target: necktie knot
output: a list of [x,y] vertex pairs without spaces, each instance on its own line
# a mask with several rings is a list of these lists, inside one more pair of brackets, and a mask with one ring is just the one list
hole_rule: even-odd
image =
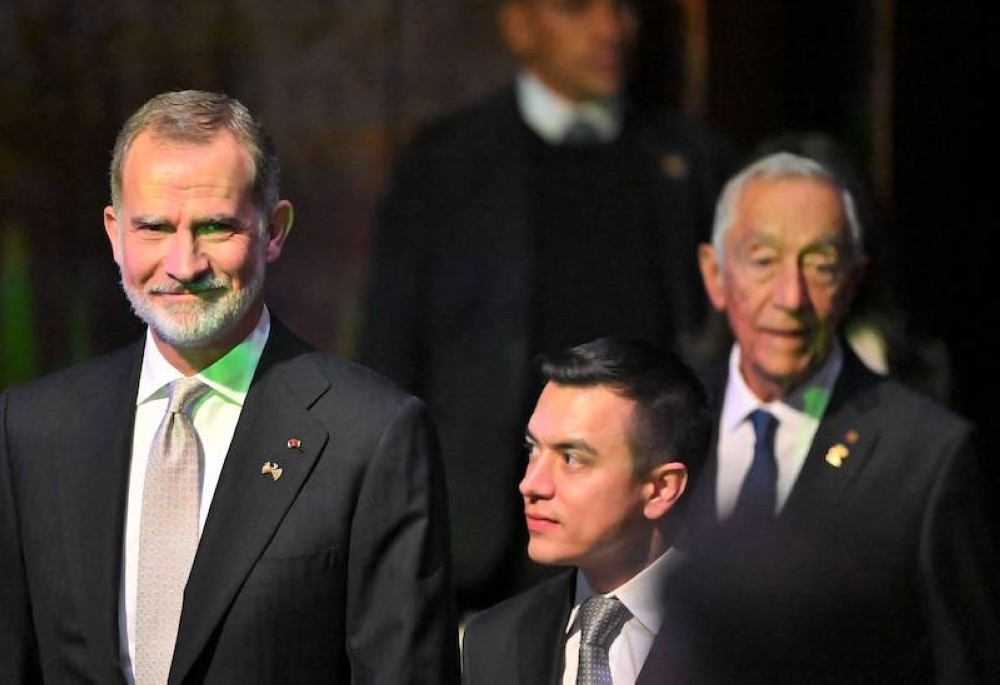
[[626,621],[631,617],[631,613],[620,600],[599,595],[594,595],[582,604],[579,611],[581,630],[581,644],[587,645],[598,646],[606,650],[617,635]]
[[778,421],[774,415],[762,409],[757,409],[750,413],[749,418],[755,433],[755,440],[752,463],[745,479],[733,512],[733,518],[749,526],[761,525],[774,520],[776,508],[778,470],[774,447],[775,437]]
[[580,641],[577,680],[577,685],[613,685],[609,659],[609,648],[624,624],[632,615],[618,598],[610,598],[599,595],[593,595],[580,606],[578,615],[580,626]]
[[749,415],[755,434],[755,439],[757,443],[769,444],[773,445],[774,434],[778,423],[777,418],[772,414],[762,409],[756,409]]
[[566,145],[591,145],[599,142],[599,136],[596,127],[590,122],[583,118],[577,118],[572,121],[570,125],[566,130],[563,140]]
[[194,377],[184,378],[173,381],[169,386],[169,397],[167,413],[169,414],[183,412],[208,392],[210,388],[200,380]]

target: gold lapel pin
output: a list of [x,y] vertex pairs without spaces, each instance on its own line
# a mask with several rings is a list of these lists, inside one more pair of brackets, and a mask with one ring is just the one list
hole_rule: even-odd
[[675,151],[671,151],[664,154],[660,160],[660,169],[662,173],[672,180],[683,180],[689,176],[689,165],[687,160],[682,153]]
[[825,457],[825,461],[832,466],[836,468],[842,467],[844,461],[849,455],[849,449],[844,445],[838,443],[829,449]]
[[262,465],[261,474],[270,474],[275,482],[282,476],[283,469],[275,462],[266,462]]
[[295,449],[301,452],[301,448],[302,444],[301,441],[297,438],[288,438],[286,445],[288,449]]

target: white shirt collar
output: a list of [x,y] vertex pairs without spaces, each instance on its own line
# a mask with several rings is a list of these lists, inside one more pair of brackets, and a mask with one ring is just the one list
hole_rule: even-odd
[[843,364],[843,353],[839,341],[835,338],[826,359],[813,375],[794,389],[786,396],[768,403],[763,402],[748,386],[740,370],[740,349],[738,344],[734,344],[729,358],[729,372],[721,421],[721,431],[731,431],[755,409],[764,408],[775,415],[781,423],[798,422],[803,419],[818,422],[824,413]]
[[[265,306],[255,327],[242,341],[212,365],[194,375],[225,399],[242,406],[270,332],[269,310]],[[152,399],[163,396],[166,386],[184,375],[165,359],[153,340],[151,332],[147,329],[136,406],[140,405]]]
[[[604,596],[618,598],[630,612],[650,633],[655,634],[659,631],[663,618],[662,592],[666,575],[682,556],[671,547],[648,566],[623,584]],[[580,605],[590,597],[598,593],[590,586],[583,572],[579,570],[577,576],[574,603],[567,627],[567,635],[577,629],[576,618]]]
[[568,129],[575,120],[584,119],[593,126],[601,142],[611,142],[621,133],[623,118],[621,100],[617,97],[578,104],[570,101],[553,91],[531,72],[521,71],[516,78],[516,91],[519,110],[524,121],[537,135],[547,142],[557,144],[562,142]]

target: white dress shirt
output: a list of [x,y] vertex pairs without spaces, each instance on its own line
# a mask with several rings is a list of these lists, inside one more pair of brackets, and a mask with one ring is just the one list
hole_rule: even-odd
[[[119,622],[122,668],[129,684],[134,683],[133,667],[135,652],[139,536],[146,466],[153,439],[166,411],[168,399],[168,384],[184,376],[164,358],[147,330],[137,397],[129,478],[123,554],[123,573],[120,591]],[[203,529],[213,496],[254,374],[270,331],[269,313],[265,307],[255,328],[245,339],[215,363],[195,375],[211,389],[192,409],[192,420],[203,447],[204,458],[199,517],[199,535]]]
[[622,109],[620,99],[616,98],[589,101],[581,104],[574,103],[555,93],[530,72],[521,72],[516,79],[517,102],[522,119],[537,135],[547,142],[554,144],[562,143],[570,126],[577,120],[583,120],[592,125],[600,142],[610,142],[620,134],[622,127]]
[[[662,589],[666,574],[677,558],[677,553],[670,549],[634,577],[605,596],[618,598],[632,614],[610,646],[609,651],[609,662],[613,684],[618,685],[634,685],[663,620]],[[577,584],[574,603],[567,625],[567,637],[565,647],[565,663],[562,681],[564,685],[576,685],[579,661],[580,631],[577,616],[581,604],[596,593],[591,587],[582,572],[577,572]]]
[[719,428],[716,490],[717,512],[720,519],[726,519],[732,512],[753,459],[755,435],[748,415],[759,407],[775,416],[779,422],[775,439],[775,454],[778,471],[776,513],[781,511],[801,470],[843,364],[843,355],[839,342],[834,340],[830,352],[821,367],[807,380],[785,397],[768,403],[761,401],[747,385],[740,371],[740,348],[734,344],[729,361],[729,373]]

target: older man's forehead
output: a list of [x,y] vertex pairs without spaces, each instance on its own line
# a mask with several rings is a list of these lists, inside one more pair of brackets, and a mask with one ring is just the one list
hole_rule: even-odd
[[842,195],[836,186],[821,179],[797,177],[775,179],[762,177],[749,182],[737,202],[733,230],[729,233],[741,243],[751,236],[770,236],[769,240],[797,238],[810,242],[827,240],[840,241],[846,238],[849,230]]

